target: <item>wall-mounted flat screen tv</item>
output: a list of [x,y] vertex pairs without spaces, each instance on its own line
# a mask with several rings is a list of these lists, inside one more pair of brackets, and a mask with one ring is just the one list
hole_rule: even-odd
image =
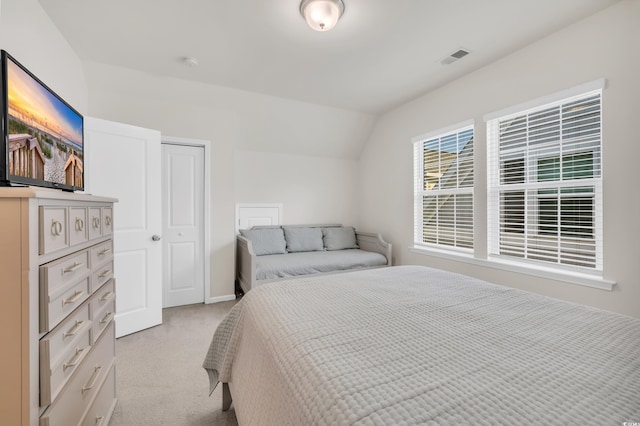
[[0,142],[0,185],[9,186],[36,185],[72,191],[84,189],[84,154],[83,116],[67,103],[4,50],[1,53],[1,65],[2,81],[0,101],[2,105],[2,142]]

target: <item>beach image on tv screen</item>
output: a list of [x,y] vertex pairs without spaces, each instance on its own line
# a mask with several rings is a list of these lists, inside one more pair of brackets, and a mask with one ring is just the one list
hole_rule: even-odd
[[82,117],[34,79],[21,68],[10,60],[7,60],[7,77],[9,152],[8,151],[9,174],[78,187],[82,187],[83,150]]

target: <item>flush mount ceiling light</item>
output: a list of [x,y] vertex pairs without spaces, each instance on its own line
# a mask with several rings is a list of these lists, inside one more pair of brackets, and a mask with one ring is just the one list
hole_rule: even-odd
[[344,4],[342,0],[303,0],[300,4],[300,12],[310,27],[317,31],[328,31],[334,27],[344,12]]

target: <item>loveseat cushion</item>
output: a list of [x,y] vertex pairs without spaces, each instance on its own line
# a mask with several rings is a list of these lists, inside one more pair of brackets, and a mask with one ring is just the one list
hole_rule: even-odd
[[322,230],[320,228],[306,227],[287,227],[283,227],[286,244],[287,252],[296,252],[319,251],[324,250]]
[[245,230],[240,230],[240,234],[252,242],[253,250],[256,256],[276,254],[282,254],[286,253],[286,242],[282,228],[278,227],[279,228],[268,228]]
[[358,249],[359,247],[357,243],[355,231],[354,227],[333,227],[329,228],[323,228],[322,232],[323,236],[324,246],[328,251],[350,249]]

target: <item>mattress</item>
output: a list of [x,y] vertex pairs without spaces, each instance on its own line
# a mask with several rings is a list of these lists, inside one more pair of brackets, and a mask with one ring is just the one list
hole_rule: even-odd
[[387,258],[380,253],[370,252],[358,249],[346,249],[347,250],[299,252],[280,254],[256,256],[256,280],[273,279],[320,273],[343,271],[361,268],[366,268],[387,265]]
[[213,388],[220,381],[230,384],[238,425],[376,425],[461,424],[619,425],[640,421],[640,320],[485,282],[465,276],[425,267],[401,266],[316,277],[305,277],[258,287],[244,296],[216,330],[204,363]]

